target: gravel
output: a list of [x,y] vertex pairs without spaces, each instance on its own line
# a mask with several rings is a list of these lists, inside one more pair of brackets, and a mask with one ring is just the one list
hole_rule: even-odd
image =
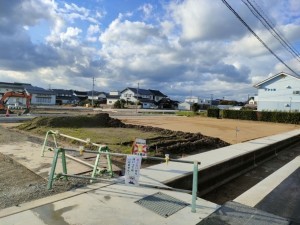
[[[38,175],[31,171],[8,156],[1,153],[0,154],[0,209],[6,208],[12,206],[18,206],[19,204],[48,196],[63,192],[76,188],[84,186],[88,184],[88,180],[82,180],[69,178],[68,182],[64,180],[62,181],[58,180],[54,182],[52,190],[47,190],[47,181]],[[6,129],[0,126],[0,143],[4,144],[29,140],[31,138],[23,134]]]

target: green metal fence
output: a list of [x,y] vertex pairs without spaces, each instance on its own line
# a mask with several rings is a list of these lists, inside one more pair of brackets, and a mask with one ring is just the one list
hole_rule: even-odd
[[[96,144],[91,142],[90,139],[84,140],[66,135],[65,134],[61,134],[57,131],[53,131],[49,130],[46,134],[45,140],[42,149],[41,156],[43,156],[47,146],[49,136],[52,136],[54,141],[54,148],[47,148],[50,150],[54,150],[54,155],[51,170],[49,174],[47,189],[52,189],[54,179],[63,178],[67,180],[68,177],[78,178],[85,179],[89,179],[91,183],[95,180],[107,182],[111,182],[113,181],[108,179],[98,178],[98,177],[102,172],[101,168],[98,168],[98,163],[99,165],[101,155],[106,155],[107,159],[109,177],[112,178],[113,174],[111,160],[111,156],[127,156],[130,154],[115,153],[111,153],[106,145],[102,145]],[[95,162],[93,166],[93,171],[91,176],[72,175],[67,173],[66,155],[65,152],[68,151],[75,151],[83,154],[84,152],[97,154]],[[192,191],[154,185],[144,184],[140,184],[140,186],[152,188],[157,188],[188,193],[192,193],[192,202],[191,204],[192,208],[191,212],[196,212],[196,205],[198,182],[198,167],[200,162],[196,161],[182,160],[176,159],[172,159],[167,156],[164,158],[160,157],[156,157],[142,156],[142,159],[149,159],[159,161],[171,161],[175,162],[193,164],[193,180]],[[98,147],[98,151],[87,150],[83,149],[76,150],[72,149],[66,149],[58,146],[57,139],[58,136],[60,136],[88,144]],[[61,157],[63,172],[56,175],[55,172],[58,160],[61,154]],[[125,183],[122,181],[114,180],[113,183]]]

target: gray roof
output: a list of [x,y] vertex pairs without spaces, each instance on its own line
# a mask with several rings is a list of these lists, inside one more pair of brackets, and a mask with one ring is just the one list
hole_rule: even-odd
[[126,91],[127,90],[131,90],[134,94],[145,95],[152,95],[152,94],[149,90],[137,88],[131,88],[129,87],[120,92],[122,93]]
[[0,87],[4,88],[17,89],[24,89],[25,86],[31,86],[31,84],[23,83],[13,82],[15,83],[4,82],[0,82]]
[[106,98],[109,99],[119,99],[120,97],[120,95],[107,95]]
[[52,95],[56,95],[54,94],[56,93],[51,90],[47,90],[39,87],[33,86],[29,85],[31,86],[26,86],[25,89],[28,93],[33,94],[43,94]]
[[155,96],[164,97],[168,97],[162,93],[158,90],[153,90],[149,89],[150,92]]
[[68,95],[73,95],[73,90],[58,89],[52,89],[53,92],[57,95],[65,94]]
[[87,94],[89,96],[93,96],[91,95],[97,96],[102,94],[106,96],[108,95],[108,94],[104,92],[94,91],[88,91]]

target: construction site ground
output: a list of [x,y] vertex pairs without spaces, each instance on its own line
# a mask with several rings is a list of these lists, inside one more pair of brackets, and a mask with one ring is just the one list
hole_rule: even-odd
[[300,125],[288,124],[276,123],[262,122],[243,120],[221,119],[205,117],[192,117],[172,116],[118,116],[117,118],[121,119],[125,123],[147,126],[151,126],[156,127],[177,131],[190,132],[194,133],[199,132],[205,135],[212,137],[216,137],[231,144],[234,144],[272,135],[286,132],[300,128]]
[[[17,124],[10,124],[0,123],[0,146],[2,154],[0,156],[0,172],[1,176],[0,191],[0,209],[47,196],[66,191],[87,184],[87,180],[75,180],[71,179],[67,182],[55,182],[56,187],[49,192],[46,188],[47,183],[46,178],[51,166],[52,157],[48,155],[48,158],[40,159],[39,150],[41,142],[37,143],[36,139],[29,135],[9,129]],[[134,116],[124,117],[120,116],[119,118],[126,123],[141,125],[158,127],[177,131],[192,132],[199,132],[205,135],[216,137],[233,144],[234,143],[285,132],[300,128],[298,126],[287,124],[280,124],[244,121],[240,121],[199,117],[189,118],[185,117],[165,116]],[[24,152],[17,157],[6,151],[11,146],[11,151],[18,151],[18,145],[22,146],[26,145],[28,152]],[[47,160],[44,162],[38,161],[44,166],[35,167],[33,156],[37,160]],[[87,169],[81,166],[76,166],[80,173],[80,168]],[[29,150],[35,148],[34,154]]]

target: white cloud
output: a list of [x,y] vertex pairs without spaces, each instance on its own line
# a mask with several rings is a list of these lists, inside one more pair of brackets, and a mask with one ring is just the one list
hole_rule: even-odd
[[65,33],[60,33],[60,39],[62,43],[75,47],[79,45],[79,35],[82,31],[82,30],[76,27],[68,27]]
[[139,11],[140,9],[143,13],[144,17],[144,19],[148,19],[150,16],[151,18],[151,16],[153,12],[153,6],[151,4],[147,3],[144,4],[144,5],[139,8]]
[[90,25],[88,28],[86,37],[87,41],[94,42],[96,42],[98,38],[96,35],[100,33],[100,29],[99,25]]
[[69,4],[65,3],[64,6],[64,8],[58,8],[58,10],[57,11],[67,20],[73,23],[78,19],[85,21],[88,21],[92,23],[98,23],[98,19],[101,18],[101,13],[98,12],[100,11],[96,11],[95,16],[93,15],[95,14],[90,12],[92,11],[84,7],[80,7],[73,3]]
[[171,3],[169,7],[169,11],[171,15],[182,30],[181,36],[183,40],[190,41],[197,40],[228,39],[234,36],[239,36],[245,33],[245,29],[242,29],[241,25],[230,11],[225,7],[221,1],[201,0],[188,0],[184,1],[175,2]]

